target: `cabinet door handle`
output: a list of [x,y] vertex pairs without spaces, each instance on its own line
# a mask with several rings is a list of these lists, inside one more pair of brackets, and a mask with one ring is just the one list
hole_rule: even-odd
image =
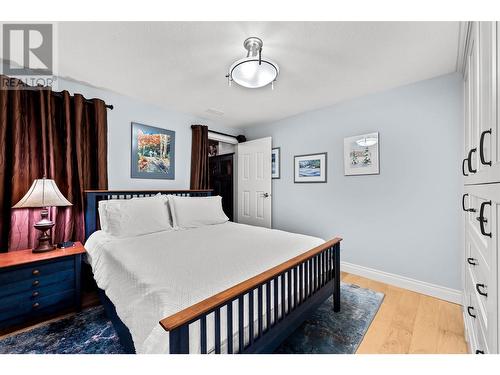
[[32,275],[36,276],[40,274],[40,271],[37,269],[35,269],[32,271]]
[[466,194],[463,194],[462,201],[462,207],[463,211],[468,212],[476,212],[476,209],[472,208],[466,208],[465,205],[465,198],[470,195],[468,193],[464,193]]
[[476,284],[476,289],[479,294],[486,297],[488,296],[487,292],[482,291],[481,288],[485,288],[487,287],[483,284]]
[[476,266],[474,265],[478,265],[478,263],[476,261],[476,259],[469,257],[468,259],[467,257],[467,262],[471,265]]
[[39,280],[34,280],[36,281],[33,281],[32,285],[34,286],[38,286],[40,284]]
[[492,165],[492,161],[485,161],[484,152],[484,138],[486,134],[491,134],[491,129],[487,130],[486,130],[481,133],[479,145],[479,152],[480,160],[481,164],[490,166]]
[[476,350],[475,353],[476,354],[484,354],[484,351],[480,350]]
[[468,176],[468,172],[467,174],[465,170],[465,165],[468,159],[466,157],[464,160],[463,158],[462,167],[462,172],[463,176]]
[[41,305],[37,302],[35,303],[31,306],[35,309],[39,308],[40,306]]
[[473,169],[472,162],[472,154],[477,151],[477,148],[474,148],[470,150],[468,155],[467,160],[468,169],[470,173],[476,173],[477,171],[477,169]]
[[481,204],[480,209],[479,217],[475,218],[479,221],[480,225],[480,230],[482,235],[487,236],[491,238],[492,237],[492,233],[491,232],[487,233],[485,230],[485,225],[483,224],[487,223],[487,219],[484,216],[484,210],[486,205],[490,205],[491,207],[492,202],[490,201],[486,201]]
[[32,294],[32,297],[38,297],[39,296],[39,292],[38,291],[34,291]]
[[477,318],[475,317],[477,316],[470,311],[474,311],[474,307],[470,306],[468,306],[467,309],[467,311],[470,317],[475,318]]

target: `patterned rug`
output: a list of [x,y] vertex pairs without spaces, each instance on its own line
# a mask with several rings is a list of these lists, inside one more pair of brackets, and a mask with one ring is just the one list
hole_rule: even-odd
[[[335,314],[332,309],[333,303],[331,298],[321,305],[316,312],[293,333],[275,352],[281,354],[307,354],[311,353],[326,354],[346,354],[355,353],[382,302],[384,295],[380,293],[353,285],[341,283],[341,312]],[[21,354],[25,353],[38,354],[44,353],[57,354],[120,354],[124,352],[111,323],[107,318],[102,307],[91,308],[69,317],[37,327],[31,330],[8,336],[0,340],[0,354]]]

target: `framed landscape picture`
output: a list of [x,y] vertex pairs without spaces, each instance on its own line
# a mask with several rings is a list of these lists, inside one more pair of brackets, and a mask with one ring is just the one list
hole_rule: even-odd
[[294,156],[294,183],[323,183],[327,182],[327,152],[315,154],[301,155]]
[[132,142],[131,143],[131,178],[157,179],[175,179],[175,132],[173,131],[132,122],[131,127]]
[[272,179],[279,179],[280,177],[280,169],[281,165],[280,156],[280,149],[279,147],[277,148],[273,148],[272,150],[271,161]]
[[360,175],[379,174],[379,133],[377,132],[350,137],[344,139],[344,163],[345,175]]

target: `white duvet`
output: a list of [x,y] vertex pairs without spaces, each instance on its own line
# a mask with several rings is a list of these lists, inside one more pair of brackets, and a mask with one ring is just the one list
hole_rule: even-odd
[[[205,226],[193,229],[161,232],[147,235],[120,239],[111,237],[100,230],[91,235],[85,245],[97,284],[112,301],[121,320],[130,330],[137,353],[168,353],[168,334],[159,324],[160,320],[249,278],[323,243],[323,239],[281,231],[228,222],[223,224]],[[194,323],[190,328],[190,352],[199,352],[199,328]],[[208,344],[209,350],[213,348],[213,318],[207,320]],[[221,323],[221,337],[226,337],[225,323]],[[235,319],[232,327],[238,327]]]

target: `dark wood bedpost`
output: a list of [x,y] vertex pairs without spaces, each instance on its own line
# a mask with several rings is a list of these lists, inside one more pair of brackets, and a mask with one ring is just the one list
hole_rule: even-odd
[[169,332],[169,350],[170,354],[189,354],[189,325],[186,324],[176,328]]
[[334,283],[333,304],[333,308],[334,312],[339,312],[341,303],[340,302],[340,244],[336,243],[333,247],[334,267]]

